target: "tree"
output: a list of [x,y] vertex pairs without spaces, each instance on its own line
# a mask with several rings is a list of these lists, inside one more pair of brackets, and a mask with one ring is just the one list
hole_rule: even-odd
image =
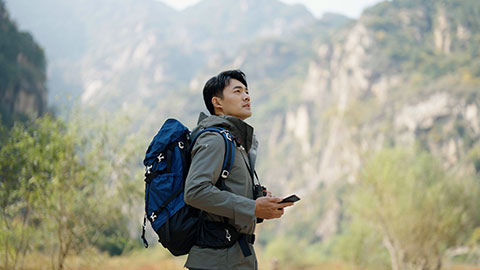
[[124,190],[127,186],[118,181],[113,186],[111,178],[127,178],[126,172],[132,158],[139,155],[132,155],[127,149],[136,149],[133,143],[121,148],[115,139],[114,146],[109,138],[114,136],[108,126],[101,130],[91,129],[95,127],[81,122],[71,121],[67,124],[61,120],[55,119],[47,115],[30,124],[17,123],[11,130],[2,129],[0,140],[0,205],[2,213],[0,236],[0,252],[3,258],[1,267],[8,269],[23,268],[24,258],[32,251],[38,251],[51,256],[52,269],[63,269],[68,255],[79,254],[84,248],[94,246],[118,255],[132,242],[129,235],[127,218],[122,210],[125,206],[122,201],[138,194],[126,195]]
[[3,130],[3,134],[9,134],[2,137],[0,152],[0,196],[2,215],[2,228],[0,236],[2,243],[1,249],[4,258],[3,265],[5,269],[15,268],[24,261],[22,260],[26,253],[30,249],[35,220],[39,218],[39,212],[36,211],[41,194],[41,190],[46,183],[44,180],[49,175],[48,165],[45,161],[49,159],[47,152],[39,153],[39,151],[48,150],[50,149],[44,149],[42,144],[51,138],[44,137],[41,133],[26,128],[22,124],[18,124],[10,131]]
[[431,155],[424,152],[418,153],[404,149],[395,148],[383,150],[372,158],[366,165],[353,192],[351,203],[354,214],[354,220],[367,223],[381,234],[383,244],[389,253],[393,270],[418,269],[442,269],[442,257],[447,248],[454,247],[466,241],[474,228],[479,215],[477,208],[479,201],[479,182],[467,177],[454,176],[444,170],[438,161]]

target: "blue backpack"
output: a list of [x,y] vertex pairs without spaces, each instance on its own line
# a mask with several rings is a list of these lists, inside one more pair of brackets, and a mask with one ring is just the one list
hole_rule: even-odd
[[143,163],[146,169],[145,178],[145,213],[141,237],[147,249],[148,243],[145,237],[146,223],[147,218],[159,238],[159,242],[175,256],[186,255],[197,240],[200,216],[200,210],[187,205],[184,200],[184,187],[191,160],[191,150],[198,136],[207,131],[220,133],[224,139],[226,148],[221,175],[217,185],[225,184],[221,180],[226,178],[233,165],[235,152],[235,145],[228,130],[218,127],[205,128],[190,138],[191,133],[185,126],[175,119],[168,119],[163,125],[151,142],[146,152]]

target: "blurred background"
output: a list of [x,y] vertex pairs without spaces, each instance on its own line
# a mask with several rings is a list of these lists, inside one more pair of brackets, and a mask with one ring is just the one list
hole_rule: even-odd
[[[401,270],[480,269],[480,2],[476,0],[307,1],[245,0],[160,1],[150,0],[0,0],[0,269],[182,269],[185,257],[174,258],[157,243],[145,251],[140,239],[144,204],[143,157],[150,141],[167,118],[175,117],[191,128],[195,127],[199,112],[204,111],[202,92],[204,82],[221,71],[239,68],[246,73],[252,100],[253,117],[246,120],[254,127],[260,142],[258,172],[261,182],[279,197],[294,193],[303,198],[280,219],[267,221],[258,226],[256,248],[261,269],[383,269]],[[149,243],[157,242],[154,233],[149,229]]]

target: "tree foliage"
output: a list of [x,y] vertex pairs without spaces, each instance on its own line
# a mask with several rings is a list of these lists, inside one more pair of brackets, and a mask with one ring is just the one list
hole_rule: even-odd
[[[31,125],[17,124],[2,137],[0,152],[0,197],[2,216],[0,236],[0,251],[2,255],[2,268],[7,269],[22,269],[25,257],[32,251],[41,252],[52,256],[52,269],[63,269],[68,256],[81,253],[83,249],[92,246],[112,254],[119,254],[133,245],[128,230],[128,221],[119,200],[128,199],[121,185],[113,186],[106,181],[114,172],[119,177],[125,177],[121,168],[115,167],[111,159],[106,159],[110,145],[105,134],[89,130],[88,135],[97,134],[96,137],[83,136],[86,129],[75,124],[67,124],[48,115],[37,120]],[[128,161],[122,153],[116,153],[119,160]],[[118,198],[121,191],[125,197]]]
[[446,172],[435,158],[428,153],[411,151],[396,148],[383,150],[370,160],[362,172],[358,185],[354,188],[351,205],[355,222],[363,222],[370,225],[372,229],[380,234],[383,245],[389,252],[392,268],[396,270],[411,269],[440,269],[442,265],[442,257],[447,249],[463,244],[468,240],[478,223],[479,184],[478,179],[456,175]]

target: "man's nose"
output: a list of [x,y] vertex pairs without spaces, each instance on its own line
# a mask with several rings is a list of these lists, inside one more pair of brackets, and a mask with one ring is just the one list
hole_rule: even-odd
[[250,97],[248,93],[244,93],[244,100],[246,101],[250,101]]

